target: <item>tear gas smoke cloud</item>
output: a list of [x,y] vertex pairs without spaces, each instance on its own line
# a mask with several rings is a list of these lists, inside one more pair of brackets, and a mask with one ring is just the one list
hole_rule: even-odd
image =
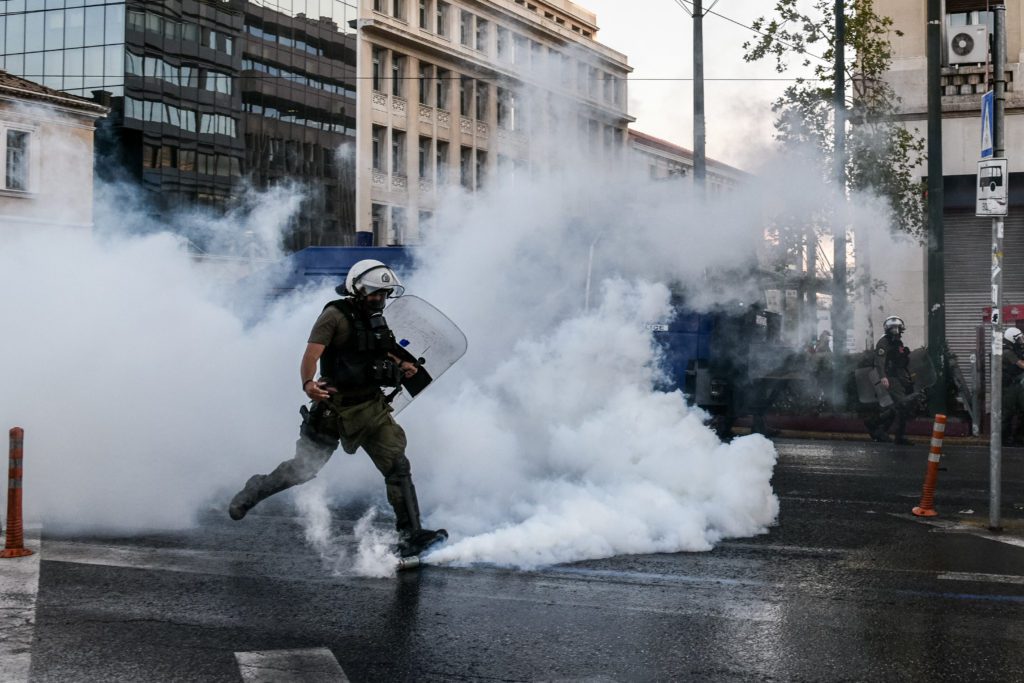
[[[775,521],[779,506],[769,483],[776,455],[771,443],[756,435],[722,445],[680,394],[653,391],[659,354],[643,324],[669,316],[669,280],[701,293],[706,271],[747,265],[762,238],[764,213],[787,199],[791,210],[828,200],[818,181],[804,178],[796,189],[777,175],[754,179],[739,193],[701,207],[680,184],[652,182],[623,160],[574,152],[534,176],[494,177],[476,198],[452,191],[435,215],[435,228],[419,251],[422,266],[408,281],[409,290],[435,303],[464,328],[471,345],[466,358],[402,414],[426,525],[447,526],[453,538],[433,559],[453,563],[490,562],[523,567],[625,553],[707,549],[722,538],[759,534]],[[44,231],[9,234],[0,256],[0,315],[9,325],[0,343],[0,417],[26,428],[26,515],[52,525],[98,529],[184,528],[194,523],[197,512],[225,503],[252,472],[267,472],[292,453],[301,400],[296,371],[311,323],[333,292],[309,290],[269,305],[258,322],[226,292],[223,277],[196,263],[175,231],[180,221],[153,231],[149,212],[109,188],[97,197],[97,233]],[[258,235],[263,256],[275,253],[274,229],[283,229],[302,197],[278,190],[249,196],[247,212],[206,224],[213,241],[231,254]],[[386,538],[375,534],[371,516],[359,524],[360,549],[354,559],[337,553],[320,492],[308,483],[297,499],[307,521],[307,538],[334,570],[380,575]],[[381,479],[365,456],[338,451],[319,476],[334,496],[386,507]],[[757,284],[737,281],[732,291],[718,289],[706,301],[752,296]],[[584,296],[591,250],[593,288],[589,311]]]

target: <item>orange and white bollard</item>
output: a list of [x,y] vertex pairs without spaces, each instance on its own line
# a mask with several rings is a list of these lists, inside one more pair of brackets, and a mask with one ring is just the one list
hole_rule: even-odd
[[936,414],[933,426],[933,431],[927,469],[922,494],[919,505],[912,510],[913,514],[917,516],[932,517],[938,514],[934,508],[934,498],[940,461],[942,452],[942,446],[947,418],[946,415]]
[[6,542],[4,550],[0,551],[0,558],[13,558],[31,555],[33,551],[24,547],[24,540],[22,510],[23,445],[24,433],[21,428],[15,427],[10,430],[9,483],[8,492]]

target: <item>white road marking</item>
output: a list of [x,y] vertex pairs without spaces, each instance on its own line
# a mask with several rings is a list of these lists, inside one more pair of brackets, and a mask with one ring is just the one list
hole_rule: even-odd
[[894,517],[920,523],[933,527],[934,531],[953,533],[960,533],[972,535],[981,538],[1019,547],[1024,547],[1024,537],[1015,533],[1003,532],[994,532],[986,528],[963,523],[958,520],[947,520],[932,518],[923,518],[908,514],[890,513]]
[[28,525],[25,529],[25,547],[34,551],[32,555],[19,558],[0,559],[0,671],[5,682],[17,683],[28,681],[31,664],[31,652],[36,614],[36,599],[38,591],[40,562],[40,545],[41,527]]
[[247,683],[347,683],[348,679],[340,665],[329,649],[324,648],[266,651],[236,652],[235,656],[242,679]]
[[955,572],[940,573],[937,577],[940,580],[967,581],[1024,585],[1024,576],[1016,575],[1008,575],[981,573]]

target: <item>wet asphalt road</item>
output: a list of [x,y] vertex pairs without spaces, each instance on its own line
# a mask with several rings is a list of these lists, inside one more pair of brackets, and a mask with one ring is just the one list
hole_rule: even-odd
[[[278,506],[235,525],[222,514],[207,516],[201,529],[188,534],[121,538],[65,538],[44,532],[30,679],[34,681],[242,681],[235,652],[327,648],[350,681],[909,681],[1024,681],[1024,546],[986,539],[988,450],[947,443],[937,498],[940,526],[925,524],[908,515],[919,496],[928,446],[902,448],[855,442],[780,441],[774,488],[781,501],[780,523],[765,536],[721,543],[713,552],[619,557],[525,572],[488,568],[428,568],[386,580],[332,576],[308,547],[287,507]],[[1006,528],[1024,540],[1024,451],[1009,450],[1003,465]]]

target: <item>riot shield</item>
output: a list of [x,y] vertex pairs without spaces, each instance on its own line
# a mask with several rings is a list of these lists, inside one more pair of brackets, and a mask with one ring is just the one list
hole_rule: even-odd
[[391,404],[396,414],[403,409],[434,381],[464,355],[467,349],[467,339],[460,329],[446,316],[431,304],[416,296],[407,295],[391,300],[384,313],[389,328],[394,332],[404,358],[416,362],[420,369],[413,377],[404,379],[399,391],[391,396]]

